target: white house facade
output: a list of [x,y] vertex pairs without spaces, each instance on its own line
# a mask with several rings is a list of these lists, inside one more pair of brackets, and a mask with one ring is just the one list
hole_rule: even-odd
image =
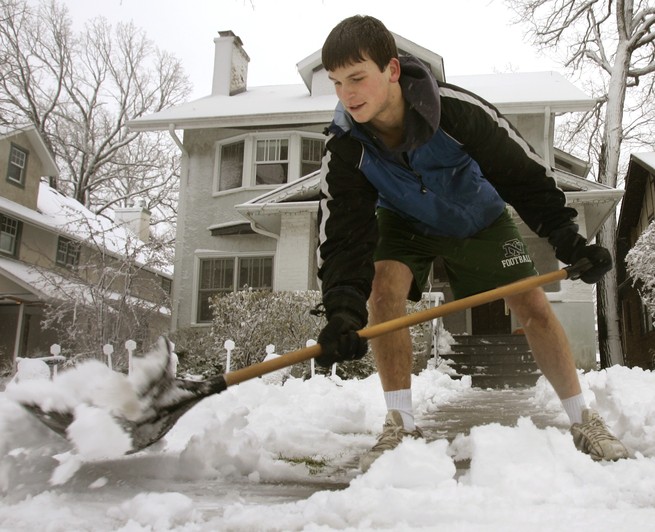
[[[211,320],[210,296],[247,287],[280,290],[317,289],[315,251],[317,242],[316,221],[319,185],[318,176],[324,141],[323,129],[330,123],[337,100],[320,60],[320,50],[296,64],[303,83],[296,85],[247,87],[247,56],[240,39],[228,30],[214,40],[216,49],[212,95],[129,122],[133,130],[168,130],[182,150],[182,178],[177,231],[173,302],[173,328],[207,325]],[[556,72],[539,72],[453,77],[447,81],[473,91],[495,105],[556,170],[558,183],[579,213],[578,223],[588,238],[592,238],[621,197],[621,192],[585,179],[589,165],[553,146],[555,117],[563,113],[590,110],[595,102]],[[596,348],[592,286],[566,281],[545,288],[571,339],[578,367],[585,369],[595,368]],[[511,315],[495,317],[470,311],[447,319],[446,326],[452,332],[477,334],[482,328],[521,329]],[[539,271],[546,272],[560,267],[549,245],[519,223]],[[442,57],[395,34],[400,54],[414,54],[428,65],[438,80],[446,80]],[[447,280],[436,264],[430,289],[450,295]]]

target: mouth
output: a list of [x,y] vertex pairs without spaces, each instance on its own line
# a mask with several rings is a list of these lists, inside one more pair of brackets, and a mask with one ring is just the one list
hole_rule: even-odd
[[365,105],[363,102],[362,104],[352,105],[348,106],[348,110],[352,113],[357,112],[362,109]]

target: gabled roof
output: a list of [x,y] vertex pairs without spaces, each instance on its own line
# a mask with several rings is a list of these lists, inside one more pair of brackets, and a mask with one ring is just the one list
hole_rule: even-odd
[[[301,212],[317,212],[320,187],[320,175],[318,171],[281,186],[244,203],[235,206],[236,211],[249,220],[255,231],[279,235],[281,224],[280,217],[281,213]],[[603,222],[616,206],[622,197],[623,191],[558,170],[555,170],[555,177],[559,187],[565,191],[568,203],[580,210],[584,210],[588,239],[593,238],[600,228]]]
[[619,237],[628,237],[632,228],[638,225],[641,214],[645,189],[648,183],[648,178],[649,174],[655,175],[655,152],[633,153],[631,155],[625,180],[625,192],[618,223],[618,233]]
[[[443,58],[439,55],[397,34],[391,32],[393,36],[400,56],[409,54],[419,58],[429,67],[436,79],[443,82],[446,78],[444,68]],[[320,49],[309,56],[297,63],[297,69],[302,78],[307,89],[312,93],[312,80],[315,71],[322,69],[321,54],[322,50]]]
[[44,175],[54,177],[59,176],[59,170],[50,151],[36,128],[30,125],[11,128],[4,126],[0,126],[0,140],[10,139],[21,134],[25,134],[28,138],[32,147],[35,151],[37,156],[42,163]]

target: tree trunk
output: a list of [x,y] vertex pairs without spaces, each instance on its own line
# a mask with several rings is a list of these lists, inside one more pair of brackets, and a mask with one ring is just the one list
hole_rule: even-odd
[[[599,182],[616,188],[619,166],[620,150],[623,137],[623,109],[626,91],[626,79],[630,56],[625,42],[619,42],[608,91],[605,126],[599,164]],[[625,363],[620,334],[618,303],[618,286],[616,276],[616,267],[597,284],[597,312],[600,358],[602,367]],[[602,227],[597,236],[597,242],[610,251],[615,264],[616,262],[616,212],[613,211]]]
[[[605,368],[616,364],[623,365],[624,361],[623,350],[620,333],[618,301],[618,287],[616,273],[616,266],[606,274],[597,285],[597,306],[598,338],[601,367]],[[616,224],[616,213],[612,214],[606,221],[597,236],[597,243],[610,250],[615,250],[616,236],[615,232]]]

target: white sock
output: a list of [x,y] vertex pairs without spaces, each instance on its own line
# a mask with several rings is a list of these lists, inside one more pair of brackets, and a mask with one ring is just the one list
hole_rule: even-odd
[[411,432],[415,430],[415,425],[412,404],[412,398],[411,389],[402,389],[404,390],[399,390],[384,392],[385,401],[388,410],[397,410],[401,415],[405,431]]
[[582,393],[568,398],[561,401],[562,405],[569,417],[571,424],[580,423],[582,422],[582,411],[588,408],[586,402]]

